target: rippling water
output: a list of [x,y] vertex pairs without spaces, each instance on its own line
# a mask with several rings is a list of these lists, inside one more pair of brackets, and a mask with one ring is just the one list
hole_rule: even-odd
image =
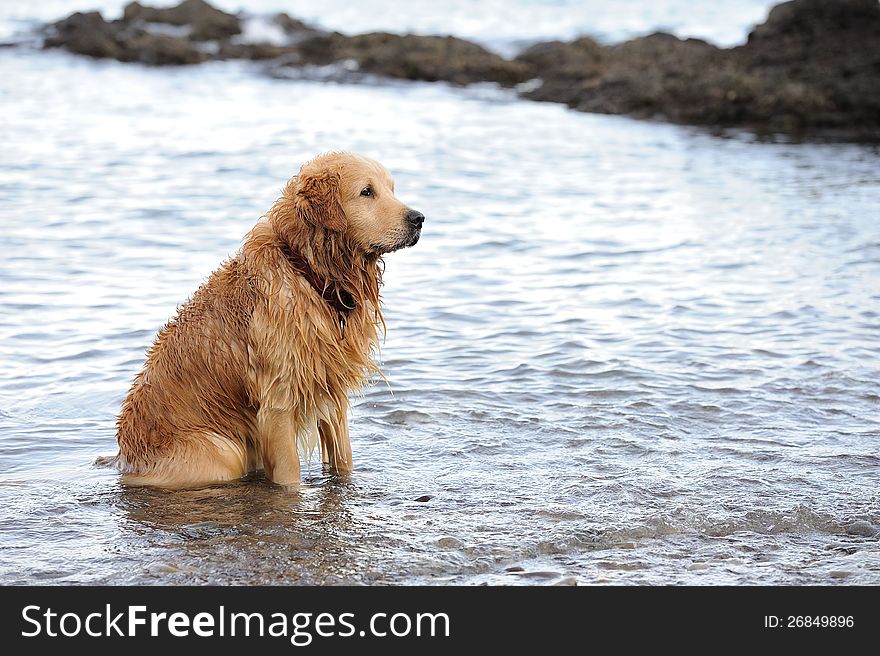
[[[880,154],[861,146],[753,143],[748,137],[718,138],[696,129],[567,111],[560,106],[531,103],[489,88],[458,90],[427,84],[340,85],[267,79],[249,64],[221,63],[176,70],[160,70],[19,49],[0,50],[3,145],[0,173],[0,581],[7,583],[743,583],[879,583],[880,440]],[[388,256],[385,291],[389,332],[381,354],[389,384],[375,385],[353,403],[352,434],[356,470],[349,481],[327,479],[313,461],[299,494],[256,481],[196,491],[129,490],[92,460],[115,451],[114,414],[156,331],[252,226],[302,160],[328,149],[353,149],[381,160],[395,173],[399,197],[429,216],[418,247]]]

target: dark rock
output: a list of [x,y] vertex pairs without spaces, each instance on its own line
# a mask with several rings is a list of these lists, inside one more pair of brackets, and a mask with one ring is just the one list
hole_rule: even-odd
[[604,48],[585,38],[569,43],[552,42],[535,45],[518,57],[543,83],[522,93],[529,99],[560,102],[582,111],[664,118],[678,123],[749,128],[760,133],[784,133],[800,137],[824,137],[874,141],[880,139],[880,4],[876,0],[796,0],[774,7],[765,23],[755,28],[744,46],[723,50],[696,39],[682,40],[667,34],[656,34]]
[[348,53],[343,54],[342,50],[348,38],[340,33],[332,32],[312,32],[302,36],[297,43],[297,52],[296,65],[327,65],[345,59]]
[[296,49],[288,46],[280,46],[267,43],[239,44],[226,42],[221,44],[217,54],[219,59],[269,60],[296,53]]
[[239,18],[215,8],[203,0],[184,0],[181,4],[170,8],[156,8],[144,6],[135,1],[125,7],[122,21],[128,23],[161,23],[179,26],[187,26],[191,28],[189,37],[196,41],[223,40],[241,33],[241,23]]
[[[566,88],[570,88],[572,83],[578,84],[598,77],[604,70],[605,49],[589,37],[582,37],[572,42],[554,41],[539,43],[527,49],[517,57],[518,61],[526,65],[534,77],[546,76],[543,93],[550,93],[554,96],[565,93]],[[550,92],[549,85],[556,87]],[[553,73],[548,75],[549,70]]]
[[509,61],[473,43],[450,36],[397,35],[381,32],[348,37],[338,33],[317,33],[297,43],[302,63],[323,65],[350,60],[355,62],[361,72],[408,80],[445,81],[458,85],[489,81],[509,86],[528,78],[528,67],[521,63]]
[[606,113],[637,113],[651,116],[662,109],[662,105],[672,91],[685,92],[681,87],[709,62],[718,64],[718,49],[702,41],[691,39],[685,41],[668,34],[659,33],[603,48],[586,38],[570,43],[540,44],[524,52],[519,59],[528,62],[544,82],[542,86],[525,94],[531,99],[563,102],[581,111],[596,111]]
[[531,99],[563,102],[576,109],[605,113],[621,113],[651,116],[664,112],[666,103],[678,105],[673,96],[689,97],[693,95],[692,80],[709,64],[719,64],[718,49],[702,41],[694,39],[682,40],[668,34],[658,33],[604,49],[589,39],[583,38],[571,43],[540,44],[524,52],[519,59],[528,62],[536,73],[541,74],[544,84],[524,94]]
[[346,47],[363,70],[392,77],[414,80],[436,81],[441,80],[461,85],[487,81],[496,82],[504,86],[509,86],[525,80],[528,74],[527,69],[520,64],[506,60],[476,44],[455,37],[421,36],[410,35],[400,36],[383,33],[373,33],[352,37]]
[[[695,102],[702,101],[706,88],[704,76],[707,69],[715,70],[724,67],[723,55],[716,47],[696,39],[681,40],[673,35],[658,33],[608,48],[605,60],[606,68],[601,77],[592,79],[587,87],[582,86],[573,107],[582,111],[628,114],[644,117],[662,116],[678,121],[680,112],[689,112]],[[690,122],[682,117],[682,122]]]
[[44,48],[62,47],[74,53],[85,55],[96,58],[118,58],[121,51],[116,39],[116,30],[104,20],[100,13],[96,12],[81,13],[76,12],[65,19],[54,24],[54,33],[45,39]]
[[[508,87],[537,77],[541,82],[520,87],[522,96],[535,100],[561,102],[576,110],[667,119],[678,123],[726,127],[745,127],[760,133],[784,133],[798,137],[880,141],[880,4],[875,0],[795,0],[776,6],[742,46],[723,50],[698,39],[683,39],[660,33],[605,47],[586,37],[566,43],[557,41],[537,44],[510,61],[475,44],[455,37],[398,35],[379,32],[352,36],[317,30],[283,13],[273,18],[290,39],[288,46],[234,43],[230,38],[241,31],[240,20],[199,0],[186,0],[176,7],[159,10],[131,2],[120,21],[107,22],[97,13],[77,13],[53,25],[45,47],[62,47],[79,54],[160,65],[195,63],[213,58],[278,59],[270,73],[279,77],[318,75],[321,79],[358,80],[369,74],[409,80],[444,81],[459,85],[489,81]],[[176,37],[151,33],[144,27],[155,22],[190,27],[189,35]],[[211,55],[193,42],[218,40],[217,52]]]
[[781,4],[771,10],[766,22],[753,30],[746,44],[731,51],[740,67],[762,81],[758,118],[765,118],[771,127],[778,126],[782,131],[799,133],[819,130],[840,134],[853,134],[855,138],[880,139],[880,4],[875,0],[796,0]]
[[765,22],[755,27],[749,35],[748,43],[754,45],[762,42],[777,46],[784,43],[787,47],[778,51],[774,56],[788,59],[797,52],[790,52],[792,48],[798,49],[820,42],[825,42],[825,45],[836,45],[836,50],[850,50],[852,44],[840,43],[832,44],[836,36],[846,33],[860,34],[865,32],[865,26],[876,25],[880,12],[880,4],[875,0],[796,0],[783,3],[772,8]]
[[184,65],[200,63],[210,58],[208,54],[194,47],[186,41],[168,36],[153,34],[139,30],[132,33],[123,43],[124,49],[122,55],[118,58],[122,61],[138,62],[150,65],[160,66],[169,65]]
[[[315,30],[286,14],[277,14],[274,19],[291,38],[290,46],[233,43],[229,38],[241,31],[239,18],[215,9],[202,0],[186,0],[178,6],[166,9],[157,9],[134,2],[126,6],[121,21],[108,23],[98,14],[76,14],[56,25],[56,35],[46,42],[48,47],[64,47],[76,53],[157,64],[170,63],[192,63],[211,58],[273,59],[285,56],[281,66],[290,69],[339,63],[345,79],[370,74],[410,80],[445,81],[459,85],[488,81],[510,86],[526,79],[529,74],[528,64],[506,60],[474,43],[452,37],[424,36],[375,33],[352,36]],[[145,29],[149,23],[162,23],[192,28],[188,36],[156,35]],[[190,44],[190,40],[218,40],[220,44],[216,54],[212,56]],[[283,71],[275,70],[277,76],[285,76]]]
[[139,62],[152,65],[178,65],[199,63],[207,59],[208,55],[184,40],[162,35],[151,34],[141,29],[131,27],[119,22],[107,23],[98,12],[85,13],[76,13],[53,25],[53,33],[45,40],[44,48],[62,47],[72,52],[96,58],[111,58],[126,62]]
[[278,13],[273,18],[273,22],[279,26],[286,34],[294,34],[304,32],[314,32],[316,31],[305,23],[292,17],[285,13]]

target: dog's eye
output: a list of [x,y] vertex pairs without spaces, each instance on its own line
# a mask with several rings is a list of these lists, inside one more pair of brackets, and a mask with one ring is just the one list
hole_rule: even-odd
[[368,186],[361,190],[360,195],[364,197],[371,197],[375,194],[374,193],[372,189],[371,186]]

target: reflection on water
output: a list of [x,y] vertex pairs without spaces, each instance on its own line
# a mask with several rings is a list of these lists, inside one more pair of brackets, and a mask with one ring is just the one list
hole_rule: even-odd
[[363,558],[371,551],[382,552],[384,540],[377,536],[371,541],[369,532],[346,507],[355,492],[349,482],[328,480],[318,484],[311,482],[298,491],[285,490],[261,481],[255,480],[218,488],[173,492],[144,489],[122,489],[115,503],[126,524],[145,541],[162,545],[161,557],[150,564],[148,571],[163,582],[234,583],[370,583],[373,577],[363,569]]
[[[431,84],[339,85],[270,80],[242,62],[166,71],[7,48],[0,52],[4,153],[0,166],[0,521],[0,581],[7,583],[836,583],[880,583],[878,477],[880,309],[880,170],[877,150],[855,146],[752,143],[747,137],[717,138],[695,129],[571,112],[488,89],[458,90]],[[348,481],[323,477],[316,461],[306,467],[308,483],[297,493],[254,480],[217,488],[180,492],[123,488],[112,472],[91,466],[96,456],[114,452],[114,414],[156,331],[272,203],[282,183],[306,157],[331,148],[356,150],[381,160],[394,172],[400,197],[429,216],[418,247],[388,256],[385,295],[389,330],[382,366],[389,379],[353,401],[352,434],[356,470]]]

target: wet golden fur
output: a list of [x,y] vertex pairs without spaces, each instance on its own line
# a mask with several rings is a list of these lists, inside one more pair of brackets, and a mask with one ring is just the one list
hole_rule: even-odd
[[[119,452],[113,461],[128,483],[176,487],[188,487],[238,479],[249,472],[264,469],[266,477],[279,484],[297,484],[300,479],[299,456],[320,442],[323,462],[338,473],[351,471],[352,459],[347,420],[348,395],[379,373],[373,356],[383,322],[379,296],[383,254],[417,242],[420,230],[406,219],[409,209],[394,197],[392,178],[379,163],[350,153],[330,153],[303,165],[268,213],[247,236],[239,253],[216,270],[159,334],[121,407],[117,422]],[[337,312],[291,265],[284,252],[284,244],[301,255],[324,281],[350,293],[356,304],[341,329]],[[361,193],[368,185],[373,193],[366,197]]]

